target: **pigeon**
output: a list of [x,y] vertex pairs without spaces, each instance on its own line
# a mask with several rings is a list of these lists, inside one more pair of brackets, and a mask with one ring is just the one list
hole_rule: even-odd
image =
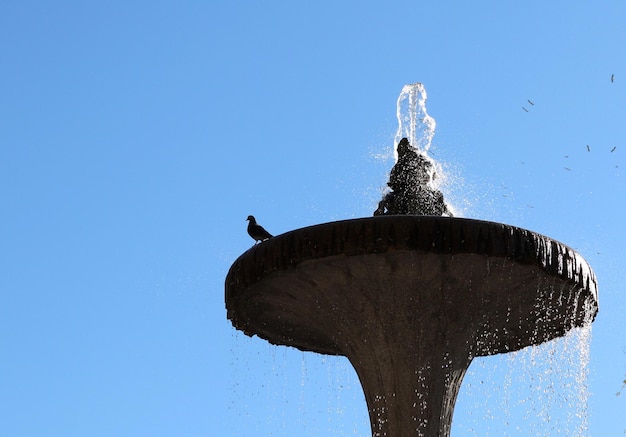
[[534,106],[534,102],[532,102],[529,98],[528,101],[529,104]]
[[249,222],[247,229],[248,234],[255,240],[255,245],[259,241],[265,241],[273,236],[261,226],[257,224],[255,217],[251,215],[249,215],[246,220],[250,221]]
[[587,147],[587,151],[590,152],[590,146],[589,145],[585,146]]
[[614,74],[612,74],[611,77],[611,81],[613,84],[614,80]]
[[616,150],[616,146],[615,146],[611,149],[611,153],[615,151]]
[[530,112],[524,107],[521,108],[526,112]]

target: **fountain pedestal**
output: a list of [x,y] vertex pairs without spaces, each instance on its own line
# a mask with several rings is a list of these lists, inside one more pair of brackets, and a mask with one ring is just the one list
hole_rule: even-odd
[[364,390],[373,436],[449,436],[454,405],[464,375],[473,357],[513,351],[564,335],[568,330],[591,322],[598,310],[596,279],[588,264],[570,248],[539,234],[503,224],[449,217],[408,216],[382,216],[323,224],[288,232],[253,247],[235,261],[226,277],[226,305],[228,317],[236,328],[249,335],[257,335],[274,344],[292,346],[305,351],[346,356],[355,368]]

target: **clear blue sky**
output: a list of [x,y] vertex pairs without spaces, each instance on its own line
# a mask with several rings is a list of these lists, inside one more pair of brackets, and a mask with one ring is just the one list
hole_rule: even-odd
[[[253,243],[244,230],[248,213],[275,234],[315,223],[371,215],[393,162],[375,156],[390,153],[396,128],[395,102],[404,84],[422,81],[428,92],[428,110],[438,123],[431,151],[447,170],[450,182],[444,194],[468,217],[505,222],[548,235],[577,249],[594,267],[600,286],[600,312],[594,325],[590,350],[588,422],[591,436],[622,435],[626,427],[626,394],[616,396],[626,375],[625,213],[626,183],[626,5],[625,1],[513,2],[320,1],[307,3],[280,1],[25,2],[5,1],[0,9],[0,436],[269,436],[368,435],[367,415],[356,377],[345,361],[274,347],[236,332],[225,318],[223,281],[230,264]],[[540,376],[561,369],[559,359],[540,371],[531,355],[520,365],[499,357],[472,364],[455,416],[453,435],[529,435],[568,435],[559,422],[541,422],[532,390],[555,392],[548,402],[572,404]]]

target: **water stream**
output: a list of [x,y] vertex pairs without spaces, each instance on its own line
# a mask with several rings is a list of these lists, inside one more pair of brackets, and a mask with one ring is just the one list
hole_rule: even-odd
[[[409,142],[426,161],[424,168],[428,176],[427,187],[435,192],[443,189],[447,180],[446,175],[441,164],[431,156],[430,151],[436,128],[436,121],[428,112],[426,107],[427,97],[426,89],[422,83],[406,84],[402,89],[397,99],[396,112],[398,127],[394,139],[394,157],[398,163],[398,145],[402,138],[407,138]],[[451,213],[455,215],[455,208],[451,205],[448,198],[447,206]]]
[[[588,434],[588,392],[587,382],[591,329],[591,319],[586,327],[574,329],[565,336],[546,343],[509,354],[475,359],[469,371],[460,394],[453,422],[453,435],[505,435],[509,436],[542,435],[584,436]],[[398,127],[394,140],[396,146],[403,137],[432,163],[431,183],[434,189],[440,188],[443,178],[442,166],[429,155],[437,123],[428,113],[426,105],[427,95],[424,85],[420,83],[404,85],[397,101],[397,113]],[[559,271],[571,274],[570,270],[587,264],[574,262],[574,265],[559,264]],[[581,275],[588,277],[592,272],[580,271]],[[567,290],[553,290],[553,292],[569,294]],[[396,163],[398,158],[398,151],[394,148]],[[571,261],[577,259],[571,256],[566,258]],[[559,253],[559,261],[563,258]]]
[[[427,94],[424,85],[420,83],[407,84],[403,87],[397,101],[397,109],[396,113],[398,122],[398,128],[393,143],[397,145],[402,138],[408,138],[410,144],[424,154],[428,153],[435,133],[436,123],[434,118],[429,115],[426,108]],[[397,150],[395,156],[397,160]]]
[[[590,323],[584,328],[573,329],[565,337],[509,354],[474,359],[467,373],[458,398],[453,419],[452,435],[487,436],[588,436],[588,388],[587,383],[591,327]],[[233,354],[240,355],[241,351],[256,347],[257,355],[243,363],[233,362],[233,390],[230,409],[238,411],[238,423],[233,424],[233,435],[263,435],[264,429],[273,429],[272,435],[292,435],[289,430],[298,427],[301,435],[369,435],[367,412],[358,379],[348,362],[343,357],[326,357],[274,346],[260,347],[251,339],[240,340],[242,333],[237,333]],[[405,85],[397,100],[398,128],[393,142],[396,146],[404,137],[433,163],[433,183],[440,186],[443,179],[440,165],[429,156],[436,125],[435,119],[428,114],[426,106],[427,96],[425,87],[420,83]],[[266,424],[253,423],[247,409],[253,406],[268,412]],[[262,368],[256,378],[248,375],[247,369]],[[562,269],[571,268],[563,264]]]

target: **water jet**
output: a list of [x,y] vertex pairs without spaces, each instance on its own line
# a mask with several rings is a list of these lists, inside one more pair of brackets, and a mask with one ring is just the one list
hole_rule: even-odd
[[[290,231],[257,244],[241,255],[230,268],[225,281],[226,315],[236,329],[278,345],[290,346],[300,350],[347,357],[360,379],[368,409],[372,436],[449,436],[455,402],[466,371],[474,357],[511,352],[560,337],[574,328],[591,324],[598,310],[597,279],[587,262],[575,250],[546,236],[507,224],[454,217],[443,206],[443,198],[430,184],[432,177],[422,177],[424,167],[400,163],[390,179],[391,196],[387,192],[373,217],[325,223]],[[423,184],[417,191],[407,180]],[[436,206],[437,215],[425,215]]]

